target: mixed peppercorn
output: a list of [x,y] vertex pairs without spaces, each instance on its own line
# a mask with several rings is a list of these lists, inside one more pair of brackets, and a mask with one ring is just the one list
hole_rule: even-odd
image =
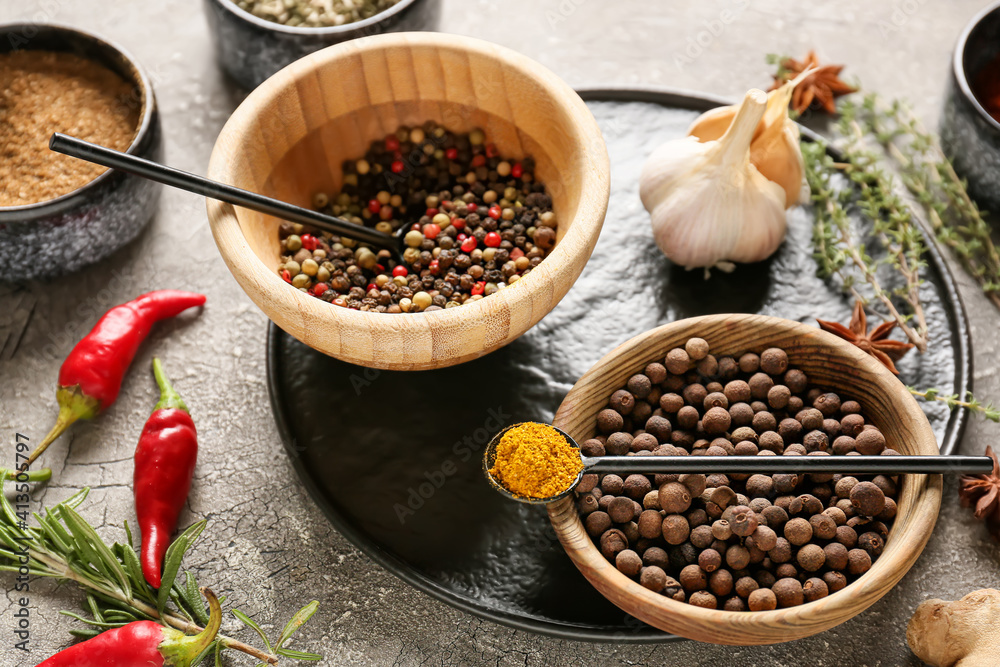
[[[882,552],[896,511],[898,477],[825,474],[668,474],[646,475],[585,474],[576,488],[577,505],[586,528],[606,558],[623,573],[655,592],[702,607],[738,611],[758,611],[792,606],[823,598],[866,572]],[[597,418],[598,435],[580,445],[586,456],[708,455],[810,456],[895,454],[877,427],[866,423],[860,403],[809,385],[806,374],[789,366],[787,354],[781,349],[715,358],[704,340],[695,337],[629,379],[625,387],[615,392]]]
[[373,143],[363,158],[343,163],[343,188],[333,198],[321,192],[314,197],[315,208],[386,233],[393,233],[408,225],[402,263],[398,263],[388,250],[376,250],[351,240],[296,224],[284,223],[280,229],[282,256],[278,274],[296,288],[335,305],[370,312],[427,312],[474,302],[517,282],[541,262],[556,241],[556,221],[545,185],[534,180],[534,162],[530,157],[519,161],[505,160],[480,129],[459,135],[431,122],[420,127],[404,128]]

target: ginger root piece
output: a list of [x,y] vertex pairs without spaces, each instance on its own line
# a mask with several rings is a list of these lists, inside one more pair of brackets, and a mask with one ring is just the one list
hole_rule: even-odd
[[949,602],[938,599],[927,600],[919,605],[909,623],[907,630],[907,642],[916,656],[933,667],[994,667],[1000,663],[1000,591],[993,589],[981,589],[968,594],[958,601]]

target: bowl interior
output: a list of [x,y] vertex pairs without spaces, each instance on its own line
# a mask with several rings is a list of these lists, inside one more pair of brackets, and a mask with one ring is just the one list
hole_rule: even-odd
[[[610,353],[578,381],[559,408],[553,423],[579,442],[595,435],[596,413],[606,407],[609,396],[649,362],[662,359],[671,348],[681,346],[693,335],[706,339],[715,356],[764,351],[768,347],[780,347],[788,353],[790,365],[804,371],[813,385],[824,387],[862,403],[867,421],[880,427],[889,446],[903,454],[937,455],[937,443],[923,412],[901,382],[875,360],[837,338],[814,327],[782,319],[753,315],[716,315],[685,320],[661,327],[628,341]],[[603,558],[579,520],[572,498],[551,505],[548,510],[565,549],[583,573],[604,595],[630,613],[651,625],[697,640],[731,644],[756,644],[786,641],[811,635],[850,618],[875,602],[901,578],[916,559],[928,539],[940,506],[941,476],[904,475],[899,490],[898,511],[883,553],[869,571],[843,589],[825,598],[799,606],[767,612],[732,612],[702,609],[651,592],[625,576]]]
[[[335,194],[343,182],[342,162],[362,157],[372,141],[381,139],[402,126],[415,127],[431,120],[459,133],[481,127],[503,156],[515,159],[531,156],[537,161],[536,174],[553,197],[553,208],[558,218],[557,243],[570,231],[580,202],[577,188],[567,187],[566,180],[578,177],[585,156],[578,150],[571,114],[552,91],[526,71],[502,66],[484,55],[431,46],[415,49],[387,49],[380,53],[330,61],[295,81],[294,89],[268,99],[250,128],[251,135],[233,158],[232,184],[308,208],[315,193]],[[256,257],[270,269],[277,266],[280,250],[277,228],[269,216],[237,208],[240,227]],[[384,184],[391,193],[400,190],[388,173]],[[533,100],[528,110],[518,101],[523,97]]]
[[[985,83],[986,77],[991,75],[984,70],[989,67],[998,67],[1000,54],[1000,2],[996,2],[979,13],[969,24],[959,40],[954,60],[955,74],[963,93],[978,110],[996,129],[1000,131],[1000,124],[985,110],[983,102],[978,96],[983,93],[980,89]],[[993,81],[1000,74],[992,72]]]

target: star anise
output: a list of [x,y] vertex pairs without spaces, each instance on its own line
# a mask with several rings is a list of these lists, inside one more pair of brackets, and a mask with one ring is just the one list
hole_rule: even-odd
[[845,94],[855,92],[856,88],[847,84],[838,77],[844,65],[820,65],[814,51],[810,51],[801,62],[788,57],[781,61],[771,89],[775,89],[809,69],[814,68],[813,72],[800,81],[793,92],[791,103],[792,108],[800,114],[807,110],[811,105],[820,108],[831,114],[836,114],[835,98]]
[[862,302],[856,301],[851,320],[847,327],[839,323],[816,319],[818,323],[823,330],[834,334],[855,345],[865,352],[873,356],[895,374],[899,374],[894,362],[899,360],[909,350],[915,346],[913,344],[889,339],[887,337],[896,326],[896,322],[892,320],[881,323],[869,332],[867,328],[867,318]]
[[962,475],[960,479],[959,494],[962,507],[974,507],[974,514],[977,519],[984,520],[994,538],[1000,540],[1000,464],[991,447],[987,447],[985,454],[993,459],[993,471],[988,474]]

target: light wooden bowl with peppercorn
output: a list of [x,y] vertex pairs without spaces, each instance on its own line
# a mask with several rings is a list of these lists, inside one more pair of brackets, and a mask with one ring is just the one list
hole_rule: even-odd
[[610,188],[609,164],[605,144],[594,118],[578,95],[552,72],[520,54],[485,41],[437,33],[401,33],[360,39],[325,49],[285,67],[250,94],[229,119],[215,144],[208,177],[308,207],[316,193],[336,193],[343,180],[342,161],[361,158],[371,142],[399,129],[433,121],[456,133],[482,129],[505,158],[534,157],[536,178],[546,186],[558,224],[556,242],[543,261],[517,282],[474,302],[431,312],[393,314],[360,311],[336,306],[289,286],[277,272],[281,250],[277,220],[209,199],[208,214],[219,251],[244,291],[282,329],[319,351],[353,364],[395,370],[416,370],[438,368],[472,360],[508,344],[532,327],[560,301],[580,274],[596,244],[606,212]]
[[[604,357],[577,382],[559,408],[553,423],[581,443],[595,435],[596,415],[608,405],[608,397],[652,361],[662,360],[667,353],[694,336],[706,340],[713,355],[737,355],[777,346],[787,353],[789,367],[802,370],[813,384],[851,397],[862,405],[866,419],[884,433],[886,446],[903,454],[930,455],[939,454],[935,438],[923,412],[902,383],[874,359],[839,338],[808,325],[766,316],[729,314],[686,319],[654,329],[628,341]],[[557,535],[575,565],[604,596],[633,616],[653,626],[698,641],[732,645],[774,644],[813,635],[846,621],[871,606],[899,582],[920,555],[934,527],[941,503],[942,478],[934,475],[902,475],[897,500],[897,512],[883,551],[866,572],[844,588],[812,602],[768,611],[727,611],[700,607],[653,592],[619,571],[597,548],[580,519],[573,496],[548,505],[548,512]]]

